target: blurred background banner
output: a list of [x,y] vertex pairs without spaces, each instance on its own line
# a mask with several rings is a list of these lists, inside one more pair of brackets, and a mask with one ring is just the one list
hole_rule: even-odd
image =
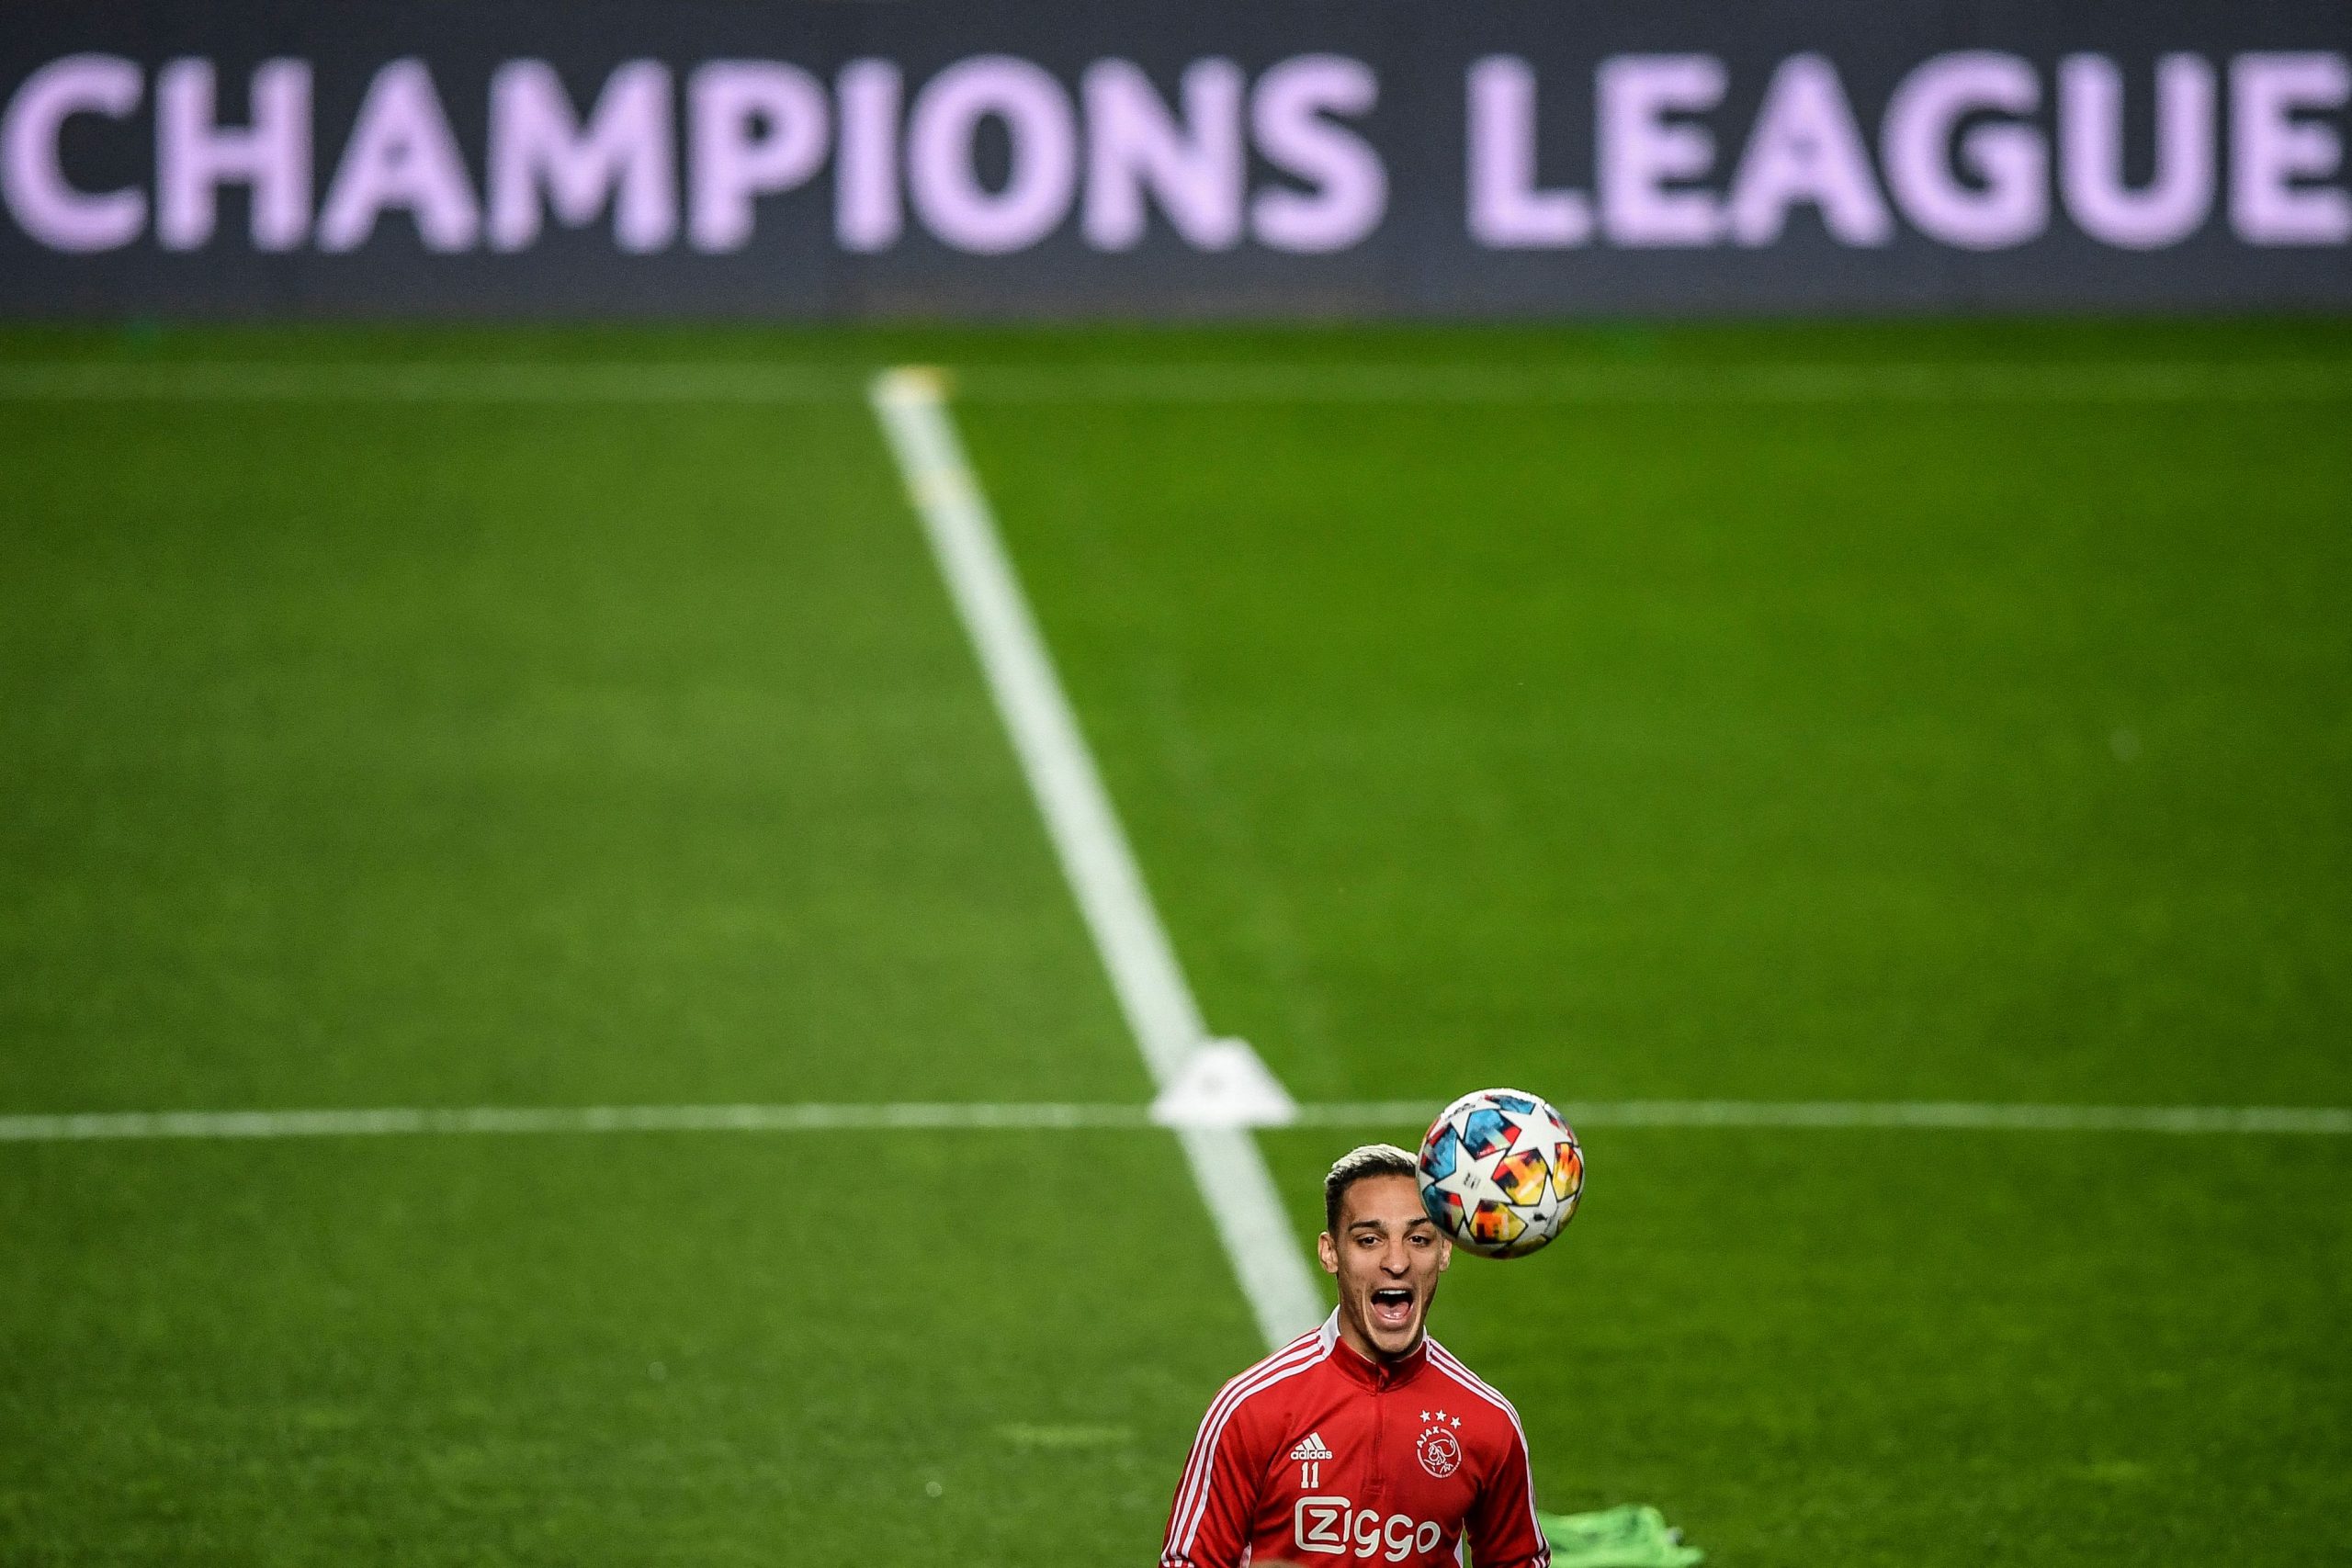
[[2352,301],[2352,174],[2344,161],[2352,73],[2352,10],[2337,0],[2018,4],[2018,0],[1420,0],[750,4],[495,0],[481,4],[18,3],[0,38],[0,296],[9,315],[751,317],[1650,313],[2338,308]]

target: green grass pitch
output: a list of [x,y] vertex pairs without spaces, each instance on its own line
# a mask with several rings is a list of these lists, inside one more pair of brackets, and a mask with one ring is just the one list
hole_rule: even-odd
[[[1148,1086],[858,388],[872,367],[915,359],[965,369],[955,413],[1211,1025],[1249,1038],[1302,1100],[1431,1100],[1502,1080],[1566,1099],[1941,1100],[2197,1105],[2352,1103],[2352,328],[2293,323],[1240,332],[8,332],[0,368],[0,1112],[896,1100],[1141,1101]],[[0,1144],[0,1563],[1147,1562],[1201,1406],[1261,1347],[1172,1139],[1113,1129]],[[1656,1502],[1722,1565],[2309,1564],[2352,1552],[2352,1138],[1598,1127],[1586,1210],[1562,1245],[1521,1264],[1458,1263],[1434,1326],[1522,1409],[1546,1507]],[[27,367],[189,361],[319,367],[632,360],[808,367],[837,392],[787,403],[61,398],[6,390]],[[2131,384],[2132,367],[2220,367],[2207,395],[1583,399],[1439,396],[1468,378],[1685,378],[1792,366],[1899,367],[1994,380],[2022,365]],[[1133,397],[1136,367],[1430,379],[1429,397]],[[1371,1127],[1262,1137],[1305,1244],[1324,1163]]]

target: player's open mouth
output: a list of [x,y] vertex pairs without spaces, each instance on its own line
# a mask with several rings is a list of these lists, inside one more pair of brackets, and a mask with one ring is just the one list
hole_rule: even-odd
[[1414,1295],[1410,1290],[1403,1288],[1382,1288],[1371,1292],[1372,1317],[1378,1325],[1386,1328],[1401,1328],[1409,1325],[1413,1310]]

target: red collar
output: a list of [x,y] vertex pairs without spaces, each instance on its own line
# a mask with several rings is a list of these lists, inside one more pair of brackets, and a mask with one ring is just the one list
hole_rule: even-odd
[[1329,1360],[1352,1381],[1374,1391],[1388,1391],[1409,1382],[1427,1365],[1427,1335],[1406,1355],[1392,1362],[1376,1362],[1366,1358],[1341,1336],[1334,1335],[1335,1344]]

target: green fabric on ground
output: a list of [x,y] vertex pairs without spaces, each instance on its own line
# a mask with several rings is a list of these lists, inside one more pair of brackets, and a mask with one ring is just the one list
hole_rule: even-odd
[[1625,1505],[1600,1511],[1562,1516],[1538,1513],[1539,1523],[1553,1550],[1553,1568],[1686,1568],[1703,1560],[1703,1551],[1681,1544],[1679,1531],[1669,1528],[1658,1509],[1644,1505]]

